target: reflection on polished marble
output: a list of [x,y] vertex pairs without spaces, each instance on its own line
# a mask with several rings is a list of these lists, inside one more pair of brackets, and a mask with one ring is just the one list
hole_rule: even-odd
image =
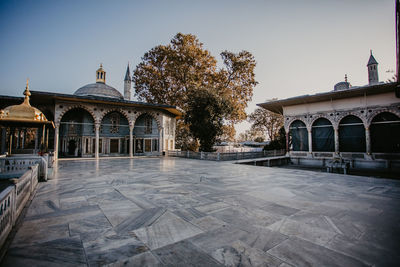
[[398,252],[400,248],[400,181],[322,173],[299,170],[237,165],[227,162],[215,162],[174,158],[146,158],[120,159],[70,160],[60,161],[56,167],[54,180],[39,184],[37,192],[16,235],[3,261],[2,266],[242,266],[396,266],[400,260]]

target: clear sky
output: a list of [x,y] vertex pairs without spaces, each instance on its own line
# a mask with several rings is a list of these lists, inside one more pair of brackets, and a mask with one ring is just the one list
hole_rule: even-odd
[[[256,104],[272,98],[284,98],[333,90],[334,84],[343,80],[346,73],[352,85],[367,85],[367,64],[370,48],[379,64],[380,81],[384,81],[394,75],[386,70],[395,70],[395,47],[394,0],[329,0],[281,1],[195,0],[99,1],[57,1],[12,1],[0,0],[0,95],[21,96],[28,76],[31,90],[71,93],[86,84],[95,82],[95,72],[101,62],[107,72],[107,83],[123,92],[123,80],[128,60],[134,68],[146,51],[159,44],[167,44],[177,32],[194,34],[220,62],[219,53],[224,50],[235,52],[246,50],[253,54],[257,62],[256,79],[259,83],[255,88],[253,100],[249,105],[248,112],[254,111]],[[249,125],[245,123],[237,127],[238,132],[245,130]]]

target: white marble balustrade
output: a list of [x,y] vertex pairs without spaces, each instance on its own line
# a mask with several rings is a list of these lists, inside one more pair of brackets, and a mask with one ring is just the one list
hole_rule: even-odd
[[16,221],[17,220],[30,197],[33,194],[37,187],[38,181],[38,174],[39,168],[38,164],[34,165],[29,167],[29,168],[20,178],[12,179],[11,180],[14,184],[7,187],[0,193],[0,247],[3,245]]

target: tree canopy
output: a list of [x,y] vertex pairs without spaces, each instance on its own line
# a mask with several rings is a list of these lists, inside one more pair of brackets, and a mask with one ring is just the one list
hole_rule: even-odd
[[271,141],[275,140],[279,135],[279,131],[280,129],[283,125],[283,116],[279,114],[275,113],[274,113],[263,108],[256,108],[254,112],[249,115],[248,119],[252,124],[251,129],[261,131],[266,133],[268,139]]
[[200,151],[206,151],[208,152],[213,151],[213,146],[216,142],[217,136],[221,135],[223,131],[223,121],[225,116],[230,113],[232,108],[226,99],[219,97],[209,90],[203,89],[200,89],[191,91],[189,95],[188,103],[188,108],[184,118],[185,123],[189,126],[190,131],[195,138],[199,140],[200,144]]
[[194,35],[178,33],[171,41],[169,45],[159,45],[146,52],[142,58],[142,62],[139,63],[134,71],[133,79],[135,84],[135,93],[139,100],[143,100],[152,103],[175,105],[185,110],[187,106],[187,94],[189,90],[206,86],[213,81],[212,77],[216,71],[216,60],[212,57],[208,51],[203,49],[202,45]]
[[[153,103],[175,105],[186,111],[188,110],[189,96],[192,90],[197,90],[205,88],[214,95],[227,101],[232,108],[230,113],[224,115],[224,124],[225,135],[233,137],[233,124],[246,119],[245,109],[253,94],[253,89],[256,83],[254,71],[256,64],[255,60],[251,53],[244,51],[236,53],[224,51],[220,54],[222,58],[222,68],[217,68],[217,61],[203,45],[195,35],[178,33],[172,39],[168,45],[159,45],[146,52],[134,71],[133,79],[135,86],[135,94],[139,100]],[[181,133],[182,131],[178,130],[177,133]]]

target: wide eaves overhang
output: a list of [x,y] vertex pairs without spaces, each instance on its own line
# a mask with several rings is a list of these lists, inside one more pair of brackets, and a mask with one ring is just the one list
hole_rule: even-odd
[[96,96],[80,96],[68,94],[57,93],[38,91],[31,91],[32,97],[33,98],[39,97],[41,101],[61,100],[65,101],[78,102],[93,103],[114,105],[128,107],[140,107],[153,108],[157,109],[164,110],[172,114],[176,117],[180,117],[183,115],[183,111],[178,107],[170,105],[156,104],[120,99],[106,97]]
[[336,100],[355,97],[380,94],[390,92],[395,92],[397,85],[398,87],[400,83],[394,82],[392,83],[387,83],[370,86],[356,87],[351,87],[350,89],[337,91],[332,91],[324,93],[320,93],[312,95],[305,95],[288,98],[286,99],[269,101],[264,103],[257,104],[257,105],[275,113],[283,114],[283,107],[297,105],[328,101]]

